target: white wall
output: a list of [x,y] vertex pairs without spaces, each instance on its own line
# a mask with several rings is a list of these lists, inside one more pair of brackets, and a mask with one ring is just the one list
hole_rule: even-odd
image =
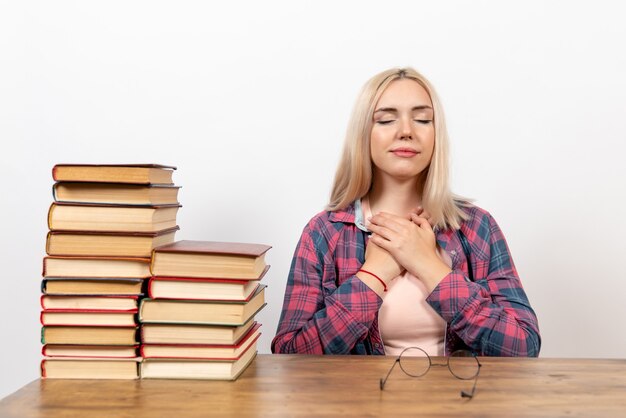
[[3,180],[0,297],[0,399],[37,377],[40,357],[39,291],[47,212],[51,199],[51,166],[63,162],[107,163],[148,162],[178,165],[175,182],[182,185],[179,238],[270,243],[267,306],[257,318],[263,323],[260,351],[266,353],[277,326],[290,259],[303,226],[326,202],[346,123],[356,93],[368,77],[388,67],[410,65],[424,73],[436,85],[446,107],[453,148],[453,188],[492,212],[506,234],[525,288],[538,314],[543,338],[543,357],[625,357],[626,337],[623,326],[626,279],[623,267],[626,231],[623,220],[625,197],[626,87],[625,27],[620,2],[541,1],[401,2],[186,1],[28,2],[3,2],[0,11],[0,131]]

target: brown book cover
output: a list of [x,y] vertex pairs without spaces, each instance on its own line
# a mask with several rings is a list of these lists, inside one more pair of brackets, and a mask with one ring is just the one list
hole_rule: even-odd
[[130,183],[139,184],[172,184],[172,174],[176,167],[156,164],[56,164],[52,169],[52,176],[55,181],[96,182]]
[[142,358],[126,359],[83,358],[79,357],[73,358],[68,357],[66,358],[46,358],[41,361],[41,377],[44,379],[52,379],[56,378],[63,379],[139,379],[139,365]]
[[52,344],[47,344],[42,346],[42,355],[46,357],[65,358],[63,357],[100,358],[138,358],[139,344],[129,345],[114,345],[110,346],[102,345],[74,345]]
[[114,205],[110,204],[70,203],[55,202],[51,204],[48,213],[48,226],[50,230],[57,230],[74,231],[78,230],[87,231],[132,232],[153,232],[175,227],[177,212],[182,205],[178,204],[162,205]]
[[79,326],[102,327],[137,327],[136,315],[136,311],[121,311],[99,310],[72,310],[50,309],[48,310],[43,310],[40,315],[40,321],[43,326]]
[[89,296],[51,295],[43,294],[40,298],[40,304],[43,310],[64,310],[69,311],[73,310],[77,311],[90,310],[138,312],[138,296],[134,295],[126,295],[122,296],[116,295]]
[[68,256],[113,256],[150,257],[154,248],[174,241],[176,232],[180,229],[178,225],[174,227],[152,232],[122,232],[100,231],[49,231],[46,238],[46,251],[47,255]]
[[45,277],[74,277],[95,278],[99,277],[108,278],[147,278],[151,276],[149,270],[150,258],[117,257],[85,257],[63,256],[46,256],[43,260],[43,270],[42,275]]
[[239,255],[253,257],[259,257],[273,247],[262,244],[231,242],[199,241],[187,240],[183,240],[159,247],[154,251],[161,252],[188,253],[211,254],[224,254]]
[[77,345],[133,345],[137,343],[137,328],[131,327],[114,327],[72,326],[46,326],[42,327],[41,338],[41,344],[48,344]]
[[143,295],[143,279],[139,278],[99,278],[83,277],[79,278],[71,277],[46,277],[41,284],[41,290],[44,295],[69,296],[103,296],[108,295],[112,296]]
[[148,184],[144,185],[121,183],[68,182],[58,182],[53,184],[52,189],[53,198],[55,202],[73,203],[147,205],[178,204],[178,192],[181,187],[172,185]]
[[265,254],[272,246],[261,244],[230,242],[196,241],[184,240],[154,248],[152,257],[151,270],[152,276],[211,278],[257,280],[263,275],[267,267],[265,260]]

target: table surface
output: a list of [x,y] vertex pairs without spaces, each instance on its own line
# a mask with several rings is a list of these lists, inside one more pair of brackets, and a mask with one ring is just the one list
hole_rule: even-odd
[[[144,417],[267,416],[432,416],[538,416],[626,417],[626,359],[480,358],[482,366],[474,399],[460,398],[460,390],[471,390],[472,382],[455,379],[445,367],[434,367],[422,378],[411,378],[395,367],[383,391],[379,390],[379,379],[384,376],[394,362],[394,357],[363,356],[259,355],[236,381],[150,380],[36,380],[0,401],[0,417]],[[433,358],[434,363],[446,362],[444,358]]]

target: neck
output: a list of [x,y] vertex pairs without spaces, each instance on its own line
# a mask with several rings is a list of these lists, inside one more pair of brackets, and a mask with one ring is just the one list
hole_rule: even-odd
[[421,205],[421,194],[418,188],[418,179],[401,180],[390,178],[383,178],[375,176],[372,186],[368,195],[370,207],[373,215],[379,212],[386,212],[401,216],[405,216],[413,209]]

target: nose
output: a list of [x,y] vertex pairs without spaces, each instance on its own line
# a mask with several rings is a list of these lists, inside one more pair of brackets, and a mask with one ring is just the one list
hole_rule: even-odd
[[403,117],[402,116],[400,123],[399,129],[399,133],[400,139],[410,140],[413,139],[412,122],[411,118]]

